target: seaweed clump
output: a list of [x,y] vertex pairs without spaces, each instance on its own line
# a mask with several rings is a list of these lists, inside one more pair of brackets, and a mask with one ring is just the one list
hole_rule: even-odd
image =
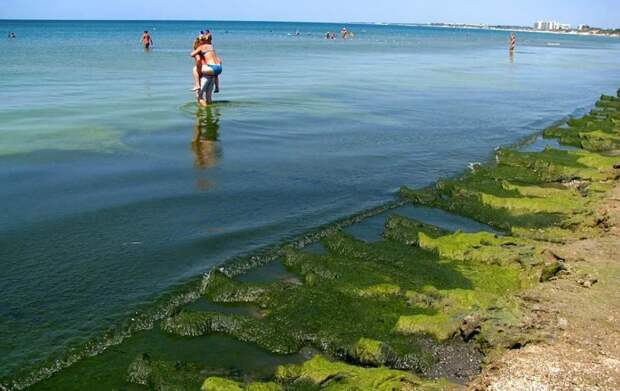
[[366,390],[389,391],[411,390],[430,391],[448,390],[452,388],[446,381],[433,381],[423,380],[410,373],[382,368],[364,368],[343,363],[330,361],[322,356],[318,355],[300,365],[281,366],[276,371],[274,382],[266,383],[252,383],[246,384],[216,377],[207,378],[202,387],[202,391],[279,391],[324,390],[328,391],[347,390]]
[[508,150],[498,150],[496,165],[478,167],[460,178],[440,181],[434,187],[421,190],[401,189],[402,196],[418,204],[439,208],[471,218],[516,236],[550,240],[561,240],[575,237],[574,232],[596,227],[600,218],[594,211],[594,207],[611,187],[619,172],[614,168],[617,158],[587,151],[564,151],[548,148],[541,152],[526,153]]
[[544,130],[543,135],[546,138],[557,138],[561,144],[578,147],[586,150],[600,152],[615,150],[620,149],[620,136],[617,131],[620,120],[620,94],[616,97],[603,95],[597,103],[594,109],[587,115],[581,118],[568,120],[565,126],[554,126]]
[[[423,372],[434,364],[435,358],[427,349],[428,342],[439,344],[450,340],[459,333],[459,326],[467,315],[473,312],[485,312],[496,300],[529,284],[527,276],[514,261],[515,255],[503,262],[491,261],[462,256],[467,250],[444,253],[431,246],[413,246],[408,243],[390,239],[409,234],[405,227],[395,227],[393,221],[405,221],[403,217],[393,216],[387,224],[385,241],[370,244],[356,239],[342,232],[331,235],[322,242],[328,254],[319,255],[290,250],[285,256],[284,265],[298,276],[302,284],[277,283],[260,286],[240,283],[219,272],[212,273],[213,284],[208,285],[205,296],[216,302],[231,304],[230,298],[238,297],[238,304],[252,302],[259,311],[258,317],[193,311],[184,311],[162,322],[162,329],[174,335],[193,336],[221,333],[255,344],[274,353],[293,353],[308,345],[332,356],[361,365],[407,369]],[[433,230],[438,241],[452,234]],[[235,294],[234,292],[262,292],[256,295]],[[488,250],[486,258],[494,258]]]

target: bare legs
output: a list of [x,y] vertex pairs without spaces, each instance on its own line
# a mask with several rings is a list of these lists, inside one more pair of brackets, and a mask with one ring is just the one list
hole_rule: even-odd
[[214,93],[218,93],[220,92],[220,88],[219,75],[215,76],[215,86]]
[[193,76],[194,84],[193,91],[199,92],[197,91],[199,91],[201,87],[200,82],[200,75],[202,71],[202,64],[200,60],[196,60],[196,65],[193,69]]
[[220,93],[220,86],[219,75],[215,75],[212,69],[208,67],[203,67],[202,63],[198,63],[193,69],[193,76],[194,84],[193,91],[198,92],[201,88],[200,79],[200,75],[214,76],[215,80],[215,88],[214,93]]

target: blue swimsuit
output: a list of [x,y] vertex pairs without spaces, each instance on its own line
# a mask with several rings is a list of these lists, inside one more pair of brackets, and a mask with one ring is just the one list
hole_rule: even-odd
[[223,70],[222,65],[216,64],[207,64],[208,67],[213,71],[214,75],[218,76],[219,75],[221,74]]

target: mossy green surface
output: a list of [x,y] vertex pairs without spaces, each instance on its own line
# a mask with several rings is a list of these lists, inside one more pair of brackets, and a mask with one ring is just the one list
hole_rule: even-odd
[[376,390],[381,391],[414,390],[445,390],[450,388],[446,382],[438,381],[425,381],[407,372],[392,370],[384,368],[364,368],[343,363],[330,361],[318,354],[312,359],[299,366],[283,367],[276,372],[276,379],[285,384],[293,384],[291,389],[295,389],[295,385],[304,382],[319,386],[321,390],[335,391],[346,390]]
[[216,377],[212,377],[205,380],[200,390],[203,391],[284,391],[284,387],[276,383],[271,382],[269,383],[255,383],[245,384],[222,378]]
[[142,355],[135,360],[130,366],[128,370],[127,380],[129,384],[142,385],[152,390],[181,391],[194,389],[198,389],[204,379],[204,375],[198,366],[190,363],[176,363],[152,360],[146,355]]
[[439,381],[423,380],[409,373],[385,368],[365,368],[332,361],[318,355],[300,365],[284,366],[278,368],[275,375],[276,382],[262,383],[242,383],[216,377],[206,379],[201,389],[203,391],[307,391],[313,390],[336,391],[404,391],[409,390],[432,391],[449,390],[455,388],[447,382]]
[[599,200],[596,196],[589,197],[586,190],[569,187],[570,182],[580,181],[588,183],[614,180],[619,174],[614,168],[617,158],[586,151],[563,151],[551,149],[536,153],[525,153],[507,150],[497,151],[497,165],[478,167],[459,179],[439,181],[435,187],[421,190],[402,189],[400,194],[418,204],[436,207],[469,217],[505,231],[528,230],[555,228],[568,229],[573,226],[583,223],[592,213],[592,203]]
[[615,150],[620,148],[620,136],[618,132],[618,125],[620,122],[620,100],[618,97],[606,96],[602,96],[590,114],[578,119],[572,119],[567,122],[566,126],[560,127],[550,127],[543,132],[544,137],[549,138],[557,138],[561,144],[573,146],[585,149],[591,151],[606,151]]
[[[283,262],[286,267],[306,282],[302,285],[276,283],[262,286],[246,285],[231,279],[218,272],[210,278],[217,283],[207,288],[206,297],[230,304],[234,292],[262,292],[257,295],[243,295],[242,303],[251,302],[263,311],[260,318],[228,314],[184,311],[162,322],[162,328],[172,334],[186,336],[224,333],[279,353],[292,353],[308,345],[336,357],[364,365],[383,366],[422,371],[433,365],[433,356],[419,344],[429,338],[440,344],[458,333],[458,328],[464,317],[473,312],[483,312],[494,304],[498,298],[519,290],[528,283],[518,263],[509,258],[500,263],[501,255],[472,256],[465,259],[467,251],[454,246],[452,251],[436,251],[438,247],[422,246],[425,240],[444,240],[450,233],[408,219],[393,217],[386,224],[386,237],[403,240],[387,240],[372,244],[360,241],[344,233],[335,233],[322,242],[328,254],[322,255],[293,251],[287,253]],[[412,245],[406,238],[413,238],[411,230],[418,232],[422,240],[415,240]],[[502,240],[490,235],[488,246]],[[472,242],[486,243],[483,233]]]

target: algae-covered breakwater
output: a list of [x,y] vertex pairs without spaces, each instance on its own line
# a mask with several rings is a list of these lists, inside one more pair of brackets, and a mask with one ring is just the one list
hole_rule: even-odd
[[401,189],[401,197],[416,204],[436,208],[474,219],[502,232],[455,233],[396,214],[387,218],[382,241],[368,243],[343,232],[335,232],[322,239],[323,253],[313,253],[292,248],[284,250],[282,262],[290,275],[270,282],[247,283],[216,270],[209,275],[202,299],[214,305],[212,310],[185,308],[160,322],[160,330],[181,344],[206,335],[224,335],[279,355],[291,355],[306,349],[313,357],[299,363],[278,366],[272,374],[256,378],[237,372],[212,377],[213,369],[196,362],[179,362],[149,354],[139,354],[123,374],[132,389],[273,390],[322,389],[360,389],[365,390],[450,389],[454,382],[465,380],[469,372],[454,374],[454,368],[445,368],[446,356],[469,355],[473,350],[488,354],[503,349],[515,348],[546,337],[545,330],[534,327],[526,304],[518,293],[557,276],[564,270],[564,263],[545,248],[550,241],[556,243],[594,235],[606,229],[606,217],[595,208],[617,181],[619,173],[615,167],[619,159],[605,152],[620,149],[620,97],[604,97],[587,116],[544,131],[544,136],[558,138],[561,144],[579,147],[570,151],[554,149],[528,153],[505,149],[497,151],[495,163],[477,166],[460,178],[439,181],[435,186],[423,190]]

